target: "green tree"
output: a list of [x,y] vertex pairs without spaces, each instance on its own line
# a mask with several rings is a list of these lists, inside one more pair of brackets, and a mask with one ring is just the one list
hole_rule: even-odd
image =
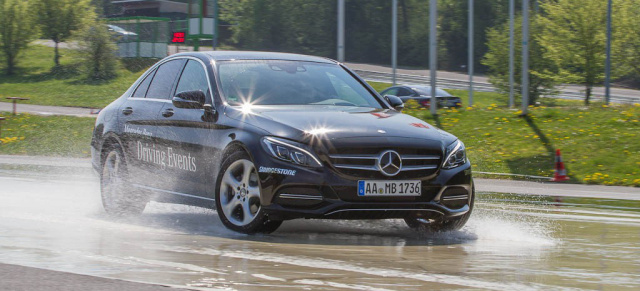
[[326,21],[331,17],[335,18],[335,5],[328,5],[325,1],[305,0],[284,0],[280,1],[258,0],[220,0],[221,20],[234,24],[232,28],[233,35],[232,40],[237,46],[250,49],[302,53],[327,56],[336,50],[334,45],[335,21]]
[[606,29],[605,23],[606,17],[606,1],[562,0],[541,2],[540,7],[543,11],[540,16],[536,18],[542,31],[537,35],[536,39],[544,49],[544,56],[554,61],[559,68],[560,76],[564,82],[584,84],[585,88],[585,104],[589,104],[593,86],[600,83],[604,80],[605,51]]
[[38,0],[36,3],[36,8],[34,12],[37,16],[38,21],[41,27],[43,36],[52,40],[55,44],[54,64],[59,67],[59,63],[60,56],[58,47],[60,42],[63,42],[70,38],[75,32],[84,28],[95,18],[95,10],[91,5],[89,0]]
[[613,36],[612,37],[613,44],[612,55],[612,67],[618,68],[621,72],[621,74],[630,75],[636,78],[640,78],[640,34],[637,32],[640,27],[640,2],[633,0],[621,0],[614,2],[613,12],[616,17],[612,17]]
[[[508,20],[503,24],[487,30],[487,41],[488,51],[481,62],[489,68],[489,80],[501,93],[509,93],[509,23]],[[543,95],[551,94],[555,92],[554,87],[558,82],[557,73],[557,67],[553,61],[545,57],[544,50],[540,45],[536,37],[542,28],[533,22],[530,30],[533,34],[530,39],[530,64],[529,101],[529,105],[535,104],[536,100]],[[522,17],[516,17],[514,21],[514,90],[517,95],[522,91],[521,79],[522,81],[521,56],[521,47],[519,44],[522,39],[521,27]]]
[[118,59],[116,55],[117,47],[115,43],[111,40],[111,35],[105,25],[99,21],[91,25],[80,34],[79,43],[79,51],[89,79],[100,80],[111,79],[117,75]]
[[26,48],[28,43],[37,37],[37,30],[34,24],[33,14],[30,10],[31,1],[17,0],[0,0],[0,49],[4,57],[6,65],[6,73],[11,76],[14,72],[18,55],[22,49]]
[[[468,1],[460,0],[440,0],[438,4],[439,24],[439,30],[438,34],[440,46],[445,48],[440,59],[440,67],[449,70],[463,70],[468,64]],[[474,57],[476,72],[485,72],[487,68],[482,65],[481,58],[488,50],[487,43],[487,34],[488,28],[495,27],[508,19],[508,1],[482,0],[484,1],[474,1]]]

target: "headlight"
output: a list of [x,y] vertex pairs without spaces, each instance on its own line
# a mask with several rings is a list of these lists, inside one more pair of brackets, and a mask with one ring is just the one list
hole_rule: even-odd
[[451,169],[465,164],[467,160],[465,148],[464,144],[458,140],[457,141],[448,146],[446,152],[446,158],[443,164],[443,169]]
[[264,145],[266,146],[267,152],[275,158],[285,161],[300,165],[312,167],[321,167],[321,162],[310,152],[299,146],[293,144],[292,142],[272,137],[266,137],[262,139]]

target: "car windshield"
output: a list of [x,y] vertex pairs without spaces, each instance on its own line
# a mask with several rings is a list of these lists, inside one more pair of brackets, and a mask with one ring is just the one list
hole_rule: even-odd
[[[429,87],[425,87],[421,88],[411,88],[413,89],[419,94],[425,96],[431,96],[431,88]],[[442,89],[436,88],[436,96],[440,97],[441,96],[450,96],[450,94]]]
[[239,105],[247,103],[255,105],[326,105],[382,108],[376,98],[356,79],[341,67],[337,65],[311,62],[272,60],[261,60],[239,61],[218,61],[218,74],[223,94],[227,102],[232,105]]

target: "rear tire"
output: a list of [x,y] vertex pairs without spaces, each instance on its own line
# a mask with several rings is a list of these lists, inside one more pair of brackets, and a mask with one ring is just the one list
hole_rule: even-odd
[[104,152],[102,166],[102,170],[100,174],[100,178],[101,194],[103,207],[108,214],[115,216],[131,216],[140,215],[144,210],[148,201],[147,197],[137,191],[132,191],[127,188],[131,186],[128,182],[128,170],[122,149],[118,144],[108,145]]
[[461,229],[467,222],[472,213],[473,207],[474,207],[475,193],[474,187],[472,185],[472,190],[470,202],[469,207],[469,211],[461,216],[446,220],[433,220],[425,219],[414,217],[409,217],[404,219],[406,224],[411,228],[417,231],[428,233],[444,232],[451,231],[456,231]]
[[261,194],[259,180],[257,171],[251,159],[247,153],[243,151],[236,151],[227,157],[223,163],[217,178],[215,199],[217,212],[221,221],[227,228],[237,232],[248,234],[261,233],[270,233],[276,230],[283,222],[279,220],[269,220],[260,203]]

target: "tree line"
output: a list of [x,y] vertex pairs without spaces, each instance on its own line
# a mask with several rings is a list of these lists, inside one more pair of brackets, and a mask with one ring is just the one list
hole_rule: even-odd
[[[219,0],[222,20],[231,25],[232,36],[226,40],[229,44],[245,49],[254,49],[312,54],[335,58],[336,54],[337,5],[335,0]],[[390,62],[391,42],[391,0],[346,0],[345,20],[346,40],[346,59],[350,61],[386,64]],[[428,0],[398,0],[398,64],[409,66],[428,66]],[[467,64],[467,2],[459,0],[439,0],[439,66],[447,70],[461,70]],[[488,51],[485,42],[487,29],[503,22],[507,17],[507,1],[485,0],[476,2],[476,9],[475,51],[477,59],[476,65],[481,72],[486,71],[479,59]]]
[[[531,12],[530,61],[530,101],[533,105],[538,97],[554,93],[558,83],[584,84],[585,102],[589,103],[593,86],[602,85],[604,78],[607,0],[531,0],[534,4]],[[6,73],[13,74],[21,51],[32,41],[38,38],[50,39],[54,44],[54,68],[60,66],[58,44],[73,38],[79,43],[87,75],[94,80],[113,77],[116,71],[115,47],[100,16],[112,6],[108,0],[0,0],[0,57]],[[336,58],[337,6],[335,0],[218,0],[223,33],[221,42],[240,49],[292,52]],[[346,61],[380,64],[389,64],[391,59],[391,0],[346,0]],[[475,0],[474,55],[476,72],[488,74],[492,83],[503,92],[508,91],[508,0]],[[614,0],[613,4],[612,79],[640,88],[640,0]],[[467,61],[467,0],[438,0],[438,67],[445,70],[466,71]],[[429,12],[427,0],[398,0],[398,62],[401,66],[428,67]],[[520,92],[520,58],[521,28],[520,5],[516,5],[515,38],[515,70],[516,92]]]
[[[542,95],[553,94],[557,85],[563,83],[581,84],[585,86],[585,103],[590,103],[592,87],[602,84],[604,78],[607,0],[532,0],[530,40],[531,84],[529,88],[532,104]],[[242,49],[294,52],[336,58],[337,1],[317,0],[219,0],[222,20],[231,26],[231,37],[222,41]],[[391,0],[346,0],[346,32],[345,57],[347,61],[383,64],[390,64],[391,55]],[[484,0],[475,2],[474,56],[476,72],[488,74],[492,83],[503,92],[508,90],[508,0]],[[636,88],[640,83],[640,0],[615,0],[613,6],[612,77]],[[438,67],[445,70],[465,71],[467,63],[467,0],[438,0]],[[398,62],[401,66],[424,67],[428,65],[428,0],[398,0]],[[520,93],[520,86],[521,1],[516,1],[516,90]]]
[[21,52],[33,41],[39,38],[53,41],[54,59],[53,71],[61,68],[59,44],[73,39],[77,45],[79,56],[85,72],[90,79],[107,79],[115,77],[118,63],[115,53],[116,47],[106,26],[97,16],[100,10],[91,0],[0,0],[0,58],[4,64],[4,70],[7,75],[15,74]]

